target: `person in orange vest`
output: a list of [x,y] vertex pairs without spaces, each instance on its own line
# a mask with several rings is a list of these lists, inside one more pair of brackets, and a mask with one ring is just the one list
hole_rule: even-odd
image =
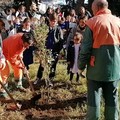
[[[20,91],[24,91],[25,93],[26,89],[22,86],[22,82],[23,70],[27,70],[26,69],[23,63],[22,59],[23,51],[33,44],[34,39],[32,35],[29,33],[18,33],[14,35],[7,38],[3,40],[3,53],[5,57],[6,61],[6,65],[4,69],[1,71],[2,81],[5,84],[7,84],[7,80],[9,76],[10,72],[10,68],[9,67],[8,62],[10,63],[14,73],[14,76],[17,87]],[[6,93],[3,93],[3,96],[6,96]]]
[[119,118],[119,107],[118,102],[119,104],[118,94],[118,90],[120,78],[120,70],[119,72],[120,64],[120,19],[117,17],[111,14],[111,12],[108,8],[108,4],[107,0],[94,0],[92,4],[92,9],[94,16],[95,17],[90,18],[86,23],[87,26],[84,34],[80,52],[79,57],[79,64],[80,74],[87,66],[87,71],[86,75],[87,79],[87,100],[88,98],[87,106],[88,104],[87,111],[87,120],[96,120],[100,119],[100,107],[101,95],[102,93],[105,105],[105,110],[104,112],[105,120],[118,120]]

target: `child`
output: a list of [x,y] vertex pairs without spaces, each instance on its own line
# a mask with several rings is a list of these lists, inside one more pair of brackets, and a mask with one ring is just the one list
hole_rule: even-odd
[[60,52],[63,47],[64,40],[63,39],[63,33],[60,27],[58,26],[57,21],[56,14],[53,14],[49,15],[49,31],[47,36],[45,45],[47,49],[51,51],[52,53],[52,57],[54,60],[51,65],[50,70],[49,78],[51,79],[52,78],[55,76],[57,61],[58,63],[58,57]]
[[68,65],[70,68],[70,80],[72,83],[73,75],[76,74],[77,74],[76,81],[77,83],[79,80],[78,65],[78,57],[80,49],[81,42],[83,37],[82,34],[81,34],[77,32],[76,31],[73,41],[73,43],[69,45],[67,52],[67,61]]

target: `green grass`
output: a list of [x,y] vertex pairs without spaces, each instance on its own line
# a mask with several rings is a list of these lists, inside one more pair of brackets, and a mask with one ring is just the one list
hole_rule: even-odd
[[[84,120],[86,113],[87,110],[86,99],[84,99],[86,96],[87,87],[86,86],[86,79],[81,78],[80,82],[82,83],[81,85],[77,85],[75,81],[75,76],[74,79],[74,83],[76,84],[71,84],[69,81],[69,76],[67,73],[67,65],[65,60],[59,60],[59,61],[57,65],[56,75],[54,80],[56,83],[54,88],[48,89],[44,88],[43,86],[39,88],[36,92],[38,93],[42,93],[42,97],[38,102],[37,104],[42,106],[43,108],[42,110],[39,106],[39,108],[33,108],[35,107],[29,108],[29,107],[24,110],[16,111],[6,111],[6,107],[8,103],[1,103],[0,106],[0,120],[26,120],[26,117],[30,117],[28,116],[32,114],[32,118],[29,118],[29,120],[41,120],[41,118],[45,119],[46,120],[52,119],[59,120]],[[43,79],[48,79],[49,67],[48,69],[47,62],[48,57],[46,54],[46,50],[44,47],[46,34],[47,32],[47,27],[43,25],[41,28],[41,26],[37,27],[36,31],[36,35],[39,48],[43,51],[40,55],[40,59],[43,60],[44,67],[45,71],[43,77]],[[13,73],[11,69],[10,79],[9,77],[9,83],[12,83],[8,86],[12,89],[10,92],[16,100],[19,100],[29,105],[29,101],[32,97],[32,93],[29,91],[26,93],[22,93],[18,91],[14,90],[14,86],[13,85],[14,82]],[[39,56],[35,54],[34,60],[34,64],[30,65],[30,69],[29,72],[31,80],[33,82],[36,78],[37,72],[39,65]],[[101,110],[101,119],[99,120],[104,120],[103,114],[104,108],[104,104],[102,101]],[[50,94],[50,99],[47,95],[47,92],[51,93]],[[120,94],[120,89],[119,92]]]

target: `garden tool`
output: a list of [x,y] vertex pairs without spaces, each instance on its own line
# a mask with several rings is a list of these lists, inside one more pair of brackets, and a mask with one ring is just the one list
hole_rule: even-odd
[[36,93],[34,89],[33,85],[30,78],[29,74],[28,73],[26,74],[25,75],[30,86],[30,89],[34,97],[36,94]]
[[27,79],[30,86],[30,90],[32,91],[33,96],[36,95],[33,85],[32,85],[30,77],[28,72],[24,64],[22,59],[20,57],[20,60],[22,64],[23,67],[24,65],[23,72],[25,75]]
[[[17,110],[18,108],[18,110],[21,109],[21,105],[16,102],[16,101],[6,88],[0,80],[0,84],[2,87],[6,92],[14,104],[15,106],[14,105],[14,110]],[[13,107],[11,105],[11,109],[10,107],[8,108],[13,110]]]

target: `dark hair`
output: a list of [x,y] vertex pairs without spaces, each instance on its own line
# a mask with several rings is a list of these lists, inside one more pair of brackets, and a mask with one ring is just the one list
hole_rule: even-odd
[[49,15],[49,20],[52,21],[57,19],[57,15],[54,13]]
[[5,27],[5,24],[1,18],[0,21],[1,22],[3,27]]
[[79,20],[83,19],[81,20],[85,19],[88,19],[88,16],[86,15],[82,16],[79,16],[78,19]]
[[30,33],[24,33],[22,37],[23,42],[28,42],[26,43],[32,44],[30,43],[34,41],[34,39],[33,35]]
[[23,22],[23,23],[27,23],[25,22],[30,21],[30,19],[29,18],[25,18]]

